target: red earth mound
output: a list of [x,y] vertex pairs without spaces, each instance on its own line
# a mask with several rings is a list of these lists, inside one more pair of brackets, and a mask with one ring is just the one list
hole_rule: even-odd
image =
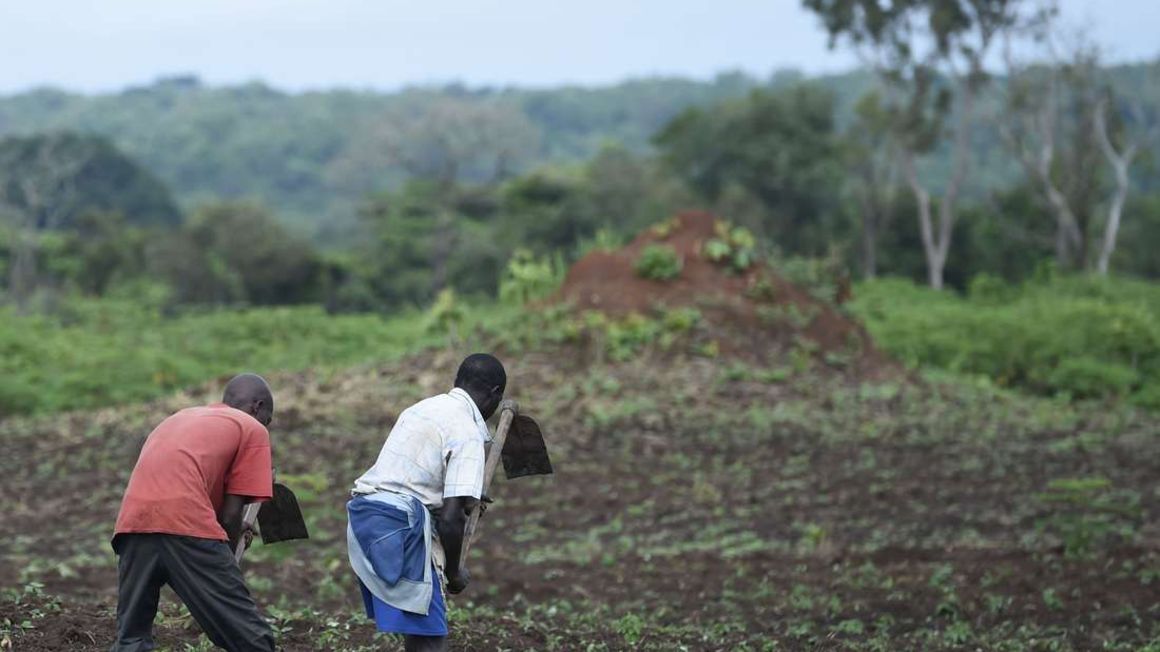
[[[829,302],[819,300],[766,265],[756,264],[737,274],[723,264],[711,261],[703,254],[705,243],[716,237],[718,218],[707,212],[691,211],[678,214],[666,228],[646,230],[618,252],[595,251],[582,258],[570,269],[557,298],[582,310],[597,310],[613,316],[647,314],[663,308],[696,307],[716,336],[721,352],[767,363],[794,348],[805,348],[818,357],[869,371],[886,363],[864,328]],[[643,248],[654,243],[671,246],[684,263],[678,277],[667,281],[642,278],[634,269]],[[848,284],[839,284],[840,300],[848,297]]]

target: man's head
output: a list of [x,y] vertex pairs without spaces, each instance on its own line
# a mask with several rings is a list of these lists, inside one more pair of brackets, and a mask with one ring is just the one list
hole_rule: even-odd
[[249,414],[265,426],[269,426],[272,421],[273,409],[273,399],[270,387],[262,377],[255,374],[246,373],[236,376],[227,383],[224,392],[222,402],[229,406]]
[[506,386],[506,373],[501,362],[491,354],[477,353],[469,356],[461,363],[455,381],[455,387],[463,389],[472,397],[484,419],[491,418],[502,400]]

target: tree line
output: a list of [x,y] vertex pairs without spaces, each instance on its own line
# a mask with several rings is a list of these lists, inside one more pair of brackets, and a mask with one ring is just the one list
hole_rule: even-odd
[[[1007,0],[807,0],[839,47],[856,48],[871,68],[834,89],[827,80],[781,79],[767,86],[723,75],[713,85],[724,97],[674,111],[650,133],[646,145],[613,132],[586,157],[543,158],[583,121],[552,123],[553,111],[510,110],[511,92],[404,93],[411,104],[388,121],[362,123],[346,163],[330,168],[330,183],[346,187],[354,219],[340,245],[309,237],[273,205],[223,192],[205,201],[181,200],[142,164],[101,136],[54,132],[0,140],[0,256],[8,299],[22,302],[42,287],[101,294],[143,283],[161,284],[173,305],[323,302],[331,310],[384,310],[427,304],[445,287],[470,295],[494,295],[513,253],[571,260],[594,248],[615,247],[636,231],[685,208],[706,207],[753,231],[774,259],[823,258],[859,270],[861,277],[903,276],[937,287],[965,288],[981,274],[1017,282],[1051,269],[1160,278],[1160,186],[1153,158],[1160,144],[1160,64],[1107,69],[1090,41],[1066,35],[1051,5]],[[185,88],[166,88],[165,93],[200,92],[194,81]],[[557,109],[569,91],[553,97]],[[239,176],[238,188],[254,182]]]

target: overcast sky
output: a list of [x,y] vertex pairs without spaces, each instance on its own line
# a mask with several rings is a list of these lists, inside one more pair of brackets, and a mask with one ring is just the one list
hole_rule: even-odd
[[[288,90],[346,87],[391,90],[408,84],[459,81],[472,85],[554,85],[564,83],[600,84],[634,76],[669,74],[705,78],[728,68],[762,75],[786,66],[814,73],[852,68],[851,56],[830,50],[815,18],[800,7],[800,0],[588,0],[581,2],[531,0],[0,0],[0,94],[46,85],[88,92],[106,91],[149,82],[161,76],[192,72],[211,84],[260,80]],[[1112,60],[1139,60],[1160,55],[1160,0],[1062,0],[1065,17],[1072,23],[1090,24]]]

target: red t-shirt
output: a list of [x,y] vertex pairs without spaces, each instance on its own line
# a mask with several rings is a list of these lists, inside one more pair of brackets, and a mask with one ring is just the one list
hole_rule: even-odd
[[216,518],[226,493],[245,496],[255,501],[272,499],[272,458],[268,430],[249,414],[222,404],[185,409],[167,418],[148,436],[126,488],[114,533],[161,533],[190,536],[225,541],[228,537]]

